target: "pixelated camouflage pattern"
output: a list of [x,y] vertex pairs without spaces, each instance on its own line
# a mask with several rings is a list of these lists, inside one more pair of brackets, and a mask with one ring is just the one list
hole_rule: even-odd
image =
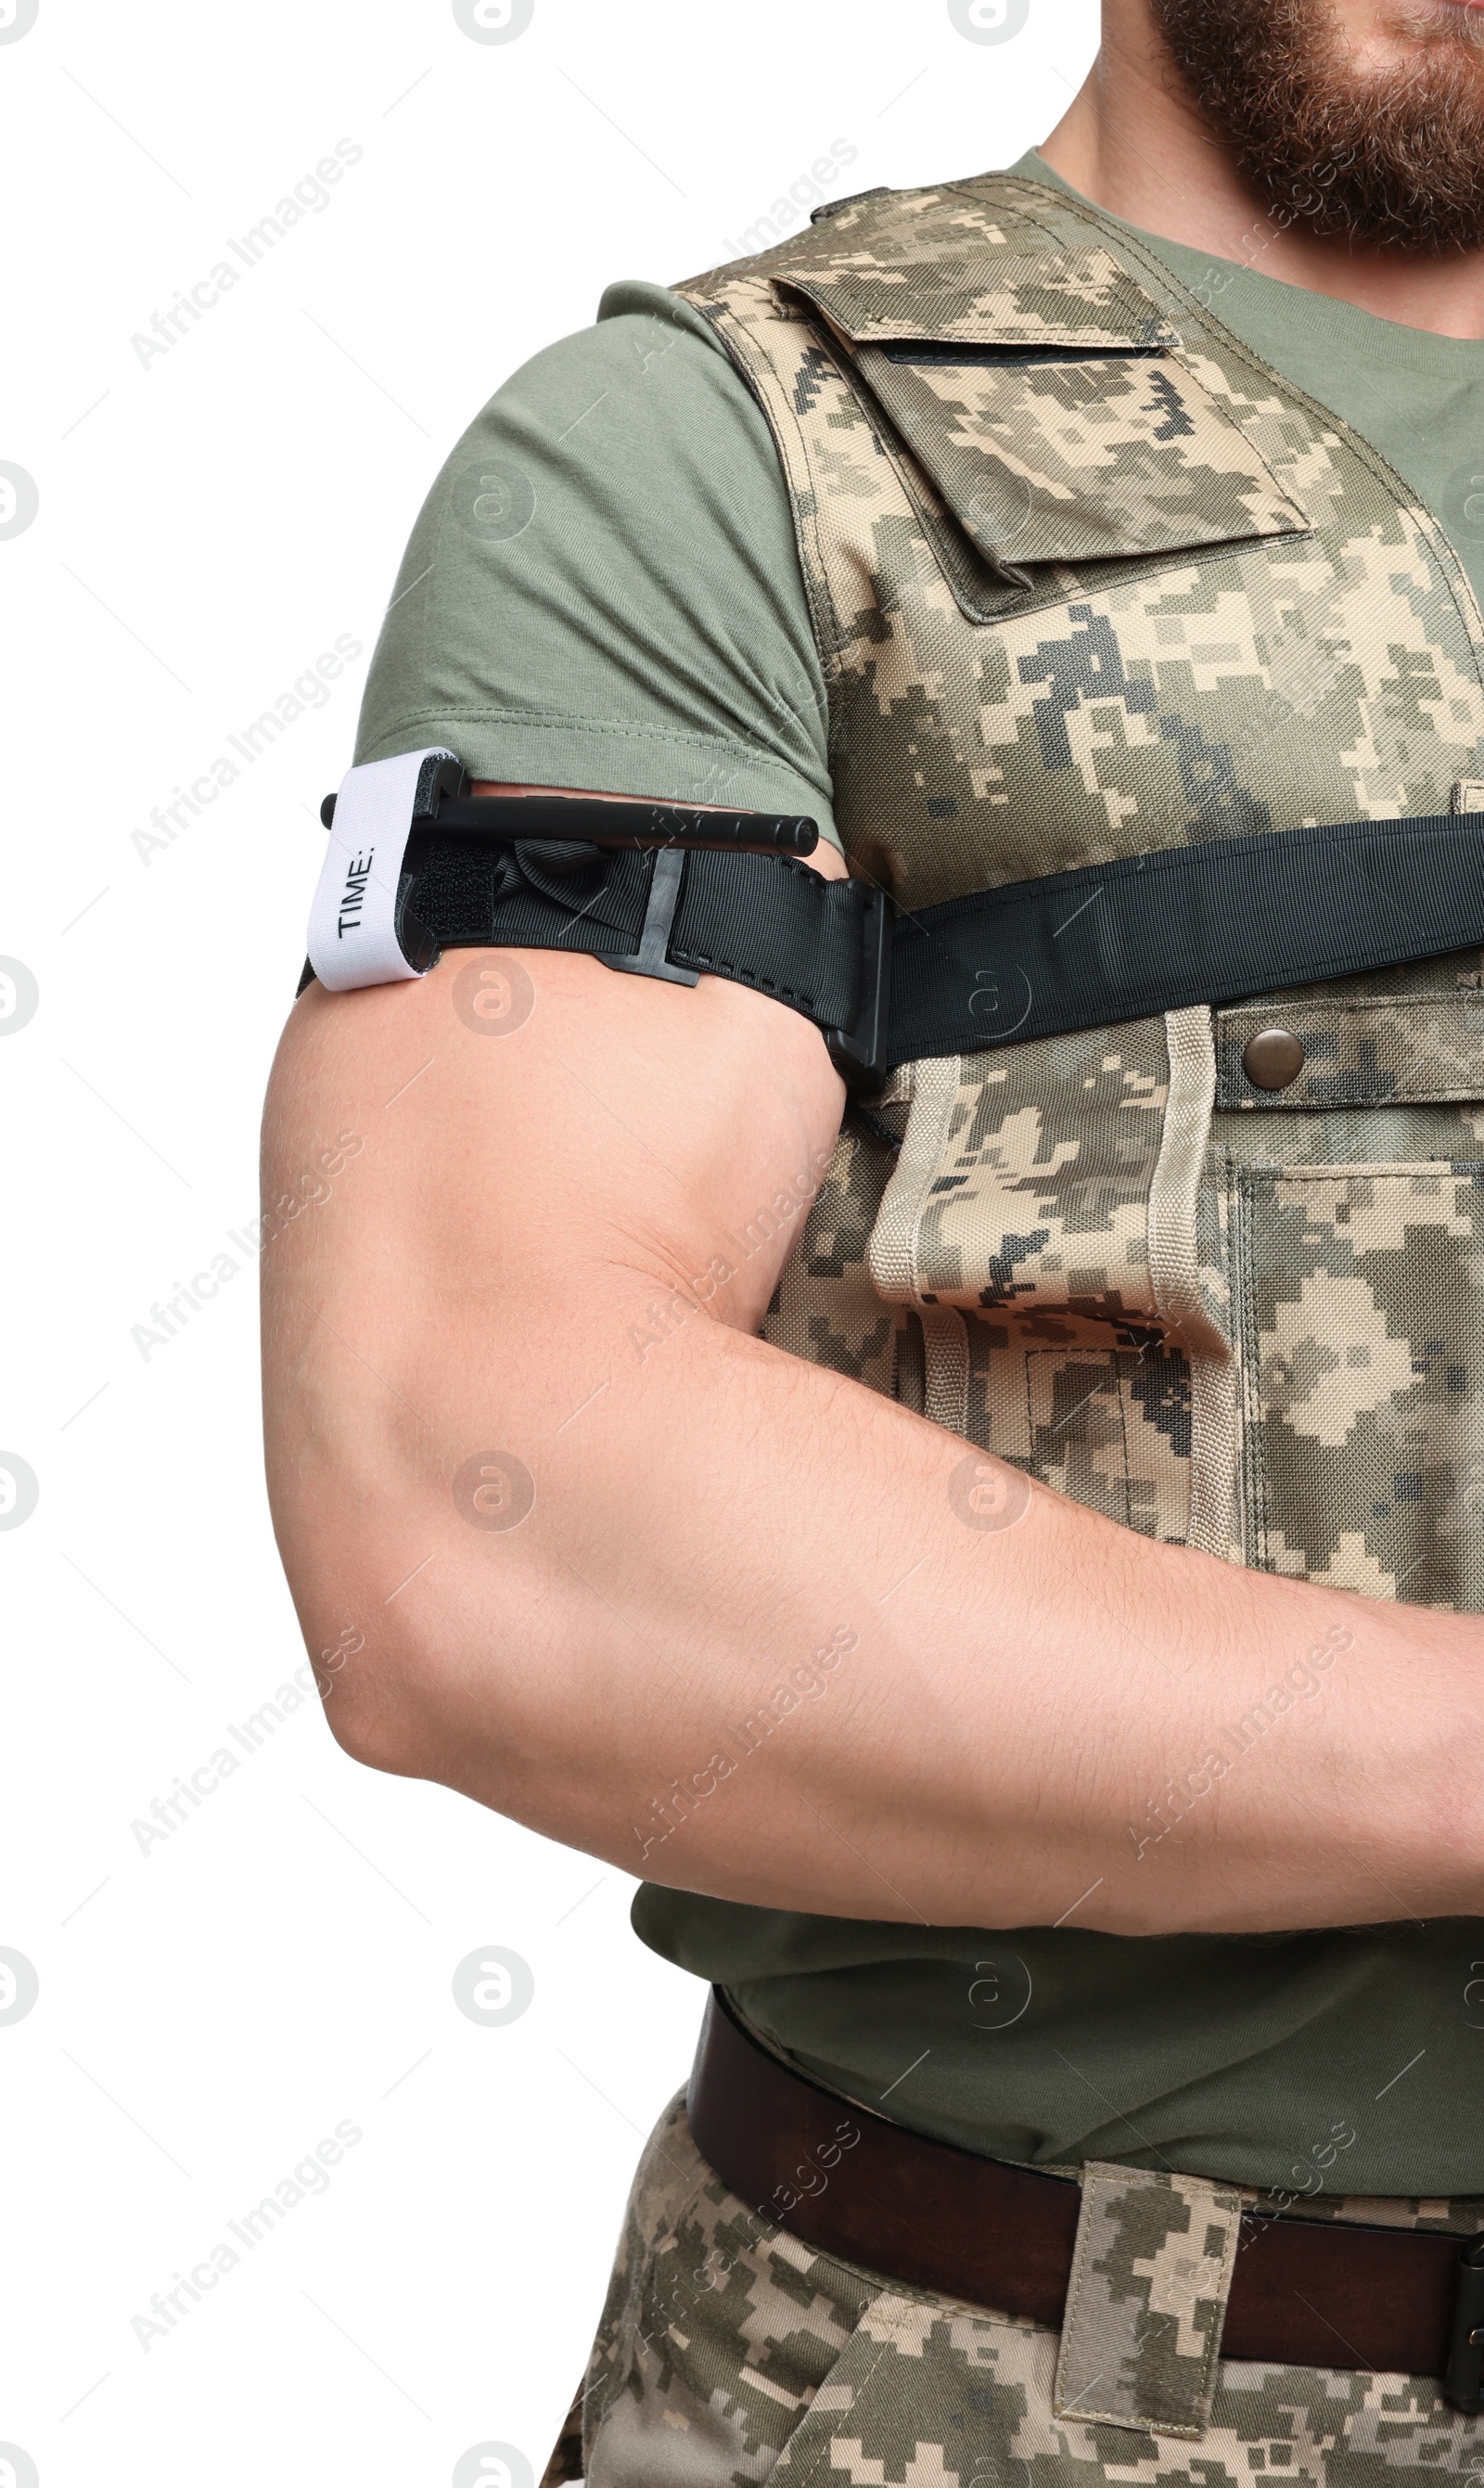
[[790,1352],[890,1396],[902,1397],[898,1373],[908,1315],[882,1301],[872,1284],[866,1258],[869,1240],[895,1160],[890,1141],[851,1119],[847,1124],[812,1207],[801,1242],[786,1266],[768,1319],[768,1336]]
[[1183,1513],[1188,1493],[1191,1420],[1190,1363],[1162,1335],[1048,1315],[1000,1321],[966,1315],[967,1371],[964,1423],[954,1429],[987,1444],[1044,1483],[1123,1525],[1150,1537],[1168,1536],[1171,1514]]
[[[1484,737],[1473,597],[1440,531],[1372,450],[1262,365],[1127,234],[1108,238],[1125,266],[1138,258],[1137,297],[1098,327],[1098,343],[1138,348],[1148,338],[1147,297],[1169,306],[1182,346],[1156,360],[1175,387],[1193,380],[1228,442],[1229,472],[1213,467],[1211,523],[1257,456],[1275,481],[1271,536],[1234,540],[1188,561],[1153,547],[1134,559],[1049,565],[1028,590],[1006,586],[994,632],[966,631],[918,504],[933,506],[971,553],[968,528],[922,466],[926,420],[911,447],[883,416],[842,339],[851,301],[889,285],[911,302],[893,329],[931,341],[936,325],[978,348],[1038,341],[1064,356],[1078,330],[1037,311],[1066,262],[1076,272],[1097,214],[1031,182],[996,177],[857,204],[754,260],[681,288],[742,362],[762,394],[791,487],[832,700],[832,764],[850,849],[907,906],[1196,838],[1364,815],[1447,810],[1454,782],[1479,775]],[[1068,364],[1038,376],[1047,398],[1017,399],[1021,459],[1050,454],[1035,410],[1044,403],[1061,427]],[[1047,274],[1007,284],[1021,308],[1007,321],[983,278],[998,260],[1019,270],[1028,251]],[[833,280],[831,327],[806,302]],[[935,303],[988,304],[935,323]]]
[[1197,383],[1162,354],[1071,362],[905,363],[889,350],[863,347],[854,357],[859,375],[983,554],[1018,565],[1106,558],[1300,529],[1302,516],[1276,489],[1266,464],[1214,409]]
[[[1313,996],[1217,1012],[1219,1108],[1246,1111],[1326,1109],[1339,1099],[1349,1106],[1416,1102],[1471,1101],[1477,1096],[1484,1050],[1484,987],[1474,980],[1451,994]],[[1297,1036],[1304,1050],[1302,1069],[1285,1089],[1271,1091],[1253,1086],[1244,1070],[1243,1054],[1251,1037],[1275,1025]],[[1470,1128],[1460,1140],[1478,1138]]]
[[[1484,2229],[1484,2196],[1405,2196],[1330,2195],[1303,2189],[1241,2189],[1245,2208],[1277,2216],[1302,2208],[1302,2218],[1374,2226],[1393,2227],[1470,2238]],[[1311,2166],[1307,2173],[1311,2178],[1318,2172]]]
[[[585,2476],[590,2488],[1110,2488],[1133,2479],[1154,2488],[1249,2488],[1254,2474],[1306,2488],[1410,2488],[1446,2475],[1467,2481],[1484,2469],[1484,2422],[1450,2410],[1433,2380],[1216,2360],[1204,2427],[1196,2442],[1056,2410],[1059,2334],[1051,2329],[891,2281],[815,2251],[756,2217],[701,2160],[688,2135],[682,2097],[663,2115],[641,2163],[583,2391],[585,2474],[574,2468],[573,2441],[550,2482]],[[1167,2263],[1150,2289],[1180,2306],[1179,2254],[1158,2240],[1127,2260]]]
[[1484,1313],[1484,1165],[1235,1168],[1242,1270],[1243,1372],[1246,1427],[1263,1490],[1248,1505],[1248,1546],[1255,1563],[1377,1596],[1401,1596],[1475,1610],[1484,1604],[1483,1449],[1477,1351]]
[[1155,2434],[1197,2439],[1205,2433],[1240,2231],[1242,2205],[1239,2190],[1175,2172],[1142,2171],[1089,2161],[1082,2173],[1081,2208],[1053,2390],[1054,2415],[1138,2427]]
[[[1484,617],[1440,526],[1377,452],[1238,341],[1134,235],[1041,184],[999,175],[847,204],[800,237],[679,289],[710,319],[766,408],[793,500],[802,569],[830,694],[835,813],[852,865],[910,910],[979,889],[1189,843],[1323,821],[1438,813],[1484,803]],[[1478,951],[1279,996],[1248,1012],[1196,1013],[909,1067],[892,1092],[908,1109],[894,1173],[888,1136],[821,1198],[768,1326],[778,1343],[896,1396],[1067,1491],[1159,1537],[1383,1597],[1477,1608],[1484,1586],[1464,1543],[1477,1482],[1481,1341],[1473,1205],[1484,1170]],[[1306,1056],[1290,1090],[1257,1091],[1241,1069],[1246,1038],[1288,1010]]]
[[1045,1308],[1115,1322],[1159,1319],[1150,1272],[1148,1208],[1163,1136],[1169,1069],[1162,1020],[1028,1042],[959,1060],[944,1128],[935,1131],[928,1162],[914,1166],[907,1149],[869,1247],[872,1274],[882,1295],[985,1309]]
[[[1173,343],[1175,334],[1149,295],[1108,250],[1097,244],[1063,249],[1053,261],[1037,248],[1020,255],[1006,246],[1007,231],[992,219],[957,211],[941,190],[897,200],[910,220],[905,251],[897,246],[902,226],[863,213],[863,201],[832,219],[826,248],[808,250],[797,271],[798,247],[762,257],[756,265],[790,264],[798,287],[842,333],[878,340],[925,338],[1036,343],[1081,350]],[[865,247],[839,247],[868,228]]]

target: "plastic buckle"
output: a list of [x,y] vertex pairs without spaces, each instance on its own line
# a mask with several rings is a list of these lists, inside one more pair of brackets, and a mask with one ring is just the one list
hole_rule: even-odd
[[661,848],[656,852],[645,915],[636,950],[627,954],[596,953],[603,965],[620,972],[641,975],[692,987],[699,984],[699,972],[679,967],[669,960],[667,953],[683,882],[686,860],[685,852],[678,848]]
[[890,996],[891,911],[884,892],[854,882],[850,887],[861,892],[862,971],[859,1004],[851,1030],[832,1030],[826,1032],[826,1051],[853,1096],[867,1093],[881,1085]]
[[1447,2365],[1443,2377],[1443,2394],[1451,2406],[1468,2415],[1484,2414],[1484,2240],[1475,2240],[1462,2250],[1456,2276]]

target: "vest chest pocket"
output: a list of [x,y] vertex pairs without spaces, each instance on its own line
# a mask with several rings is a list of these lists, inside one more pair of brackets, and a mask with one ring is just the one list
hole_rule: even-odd
[[1281,489],[1260,453],[1170,351],[1178,342],[1151,300],[1103,251],[1040,253],[998,262],[994,292],[944,294],[911,272],[910,311],[903,283],[853,276],[786,279],[826,319],[865,402],[879,410],[909,491],[960,604],[972,619],[991,619],[1035,589],[1051,565],[1073,569],[1128,561],[1144,570],[1152,557],[1306,529],[1306,515]]
[[1372,1595],[1477,1611],[1484,1603],[1484,1159],[1394,1165],[1228,1165],[1227,1177],[1242,1383],[1245,1554],[1249,1563]]
[[[1219,1076],[1210,1179],[1219,1193],[1241,1399],[1241,1543],[1248,1563],[1372,1595],[1473,1611],[1484,1607],[1484,992],[1470,988],[1450,992],[1327,995],[1217,1014]],[[1254,1037],[1279,1028],[1302,1058],[1282,1090],[1266,1095],[1246,1078]]]
[[[1129,1527],[1366,1594],[1474,1610],[1484,1605],[1484,996],[1476,990],[1359,995],[1318,991],[1305,998],[1211,1014],[1204,1010],[914,1065],[907,1135],[873,1223],[866,1257],[876,1298],[899,1309],[895,1390],[933,1418]],[[1256,1088],[1241,1068],[1252,1035],[1280,1027],[1305,1057],[1280,1096]]]

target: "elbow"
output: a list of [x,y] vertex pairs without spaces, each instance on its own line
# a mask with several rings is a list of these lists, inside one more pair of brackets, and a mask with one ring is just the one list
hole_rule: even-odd
[[535,1658],[531,1600],[515,1590],[493,1597],[487,1579],[472,1583],[458,1564],[438,1555],[425,1565],[419,1550],[401,1551],[388,1564],[388,1533],[378,1532],[373,1545],[350,1546],[340,1534],[335,1564],[310,1562],[293,1567],[291,1580],[328,1727],[344,1752],[366,1767],[389,1774],[495,1792],[500,1811],[522,1812],[518,1793],[532,1769],[541,1773],[546,1709],[534,1690],[547,1673]]
[[406,1777],[434,1777],[440,1705],[435,1670],[405,1634],[385,1626],[378,1631],[347,1626],[327,1645],[306,1632],[326,1724],[343,1752],[368,1768]]
[[321,1678],[321,1693],[326,1724],[343,1752],[367,1768],[406,1777],[432,1777],[433,1737],[426,1693],[414,1674],[383,1654],[378,1663],[362,1667],[357,1675],[348,1671]]
[[444,1785],[552,1837],[572,1836],[567,1808],[572,1794],[573,1759],[565,1749],[561,1720],[546,1705],[520,1699],[518,1663],[492,1667],[463,1645],[432,1644],[419,1633],[386,1631],[374,1653],[370,1644],[321,1679],[325,1720],[342,1751],[370,1770]]
[[280,1551],[327,1726],[343,1752],[369,1768],[407,1777],[432,1777],[447,1701],[446,1670],[439,1656],[439,1639],[420,1629],[417,1608],[397,1596],[401,1572],[413,1573],[416,1556],[387,1570],[389,1530],[376,1526],[376,1513],[326,1510],[312,1497],[274,1500]]
[[363,1436],[339,1456],[270,1462],[269,1486],[279,1548],[331,1734],[344,1751],[368,1768],[460,1787],[522,1819],[559,1769],[573,1712],[573,1673],[581,1655],[560,1567],[533,1532],[470,1530],[455,1513],[446,1490]]
[[333,1422],[339,1412],[317,1410],[319,1421],[268,1427],[266,1484],[278,1549],[327,1725],[341,1750],[369,1768],[407,1777],[429,1777],[443,1689],[436,1639],[420,1628],[426,1598],[427,1519],[397,1462],[389,1458],[373,1426]]

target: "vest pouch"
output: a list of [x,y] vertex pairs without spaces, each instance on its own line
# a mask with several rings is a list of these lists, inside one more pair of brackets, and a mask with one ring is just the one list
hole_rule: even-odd
[[[910,1065],[866,1126],[849,1125],[770,1313],[766,1334],[777,1344],[895,1398],[1052,1487],[1141,1533],[1375,1597],[1484,1612],[1484,988],[1446,993],[1330,994],[1156,1020]],[[1305,1069],[1277,1096],[1246,1082],[1241,1058],[1251,1035],[1278,1024],[1302,1038]]]
[[[1209,1011],[1200,1010],[913,1064],[911,1109],[902,1151],[871,1233],[868,1267],[882,1301],[914,1308],[924,1345],[924,1412],[1069,1495],[1147,1535],[1183,1541],[1191,1530],[1191,1427],[1209,1368],[1232,1378],[1214,1197],[1203,1218],[1201,1178],[1216,1078]],[[1215,1437],[1211,1528],[1225,1553],[1230,1536],[1231,1433],[1229,1417]]]
[[1228,1166],[1229,1211],[1242,1334],[1245,1552],[1249,1564],[1368,1595],[1478,1612],[1484,1604],[1484,1440],[1478,1405],[1484,1368],[1484,1157],[1454,1162]]
[[1169,349],[1177,342],[1147,296],[1101,251],[1034,254],[998,264],[999,286],[985,297],[949,296],[913,283],[908,311],[901,284],[864,278],[787,280],[823,316],[863,399],[882,416],[885,439],[960,602],[973,618],[989,619],[1048,579],[1049,568],[1147,562],[1200,548],[1302,531],[1308,523],[1251,442]]
[[[1249,1564],[1369,1595],[1478,1612],[1484,1601],[1484,990],[1448,974],[1458,961],[1401,974],[1420,991],[1370,993],[1337,990],[1217,1014],[1219,1076],[1212,1159],[1222,1209],[1241,1377],[1243,1553]],[[1263,1093],[1246,1079],[1243,1058],[1253,1035],[1277,1026],[1302,1046],[1302,1066],[1282,1091]],[[1476,952],[1462,973],[1477,975]]]

